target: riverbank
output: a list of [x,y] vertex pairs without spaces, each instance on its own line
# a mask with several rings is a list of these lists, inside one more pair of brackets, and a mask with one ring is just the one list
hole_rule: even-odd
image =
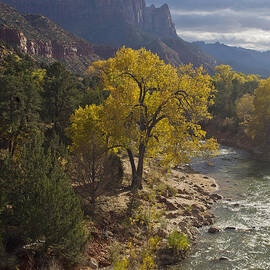
[[[144,223],[152,224],[151,234],[160,239],[159,248],[162,252],[156,252],[155,259],[159,267],[179,262],[183,257],[187,256],[188,252],[179,254],[179,258],[169,255],[163,252],[165,246],[168,246],[168,236],[175,231],[188,235],[191,246],[194,244],[199,233],[198,228],[204,226],[213,224],[214,220],[214,216],[211,212],[212,205],[221,197],[214,192],[218,190],[218,186],[213,178],[195,172],[188,166],[181,166],[173,169],[169,172],[165,172],[163,169],[152,162],[145,167],[144,176],[143,190],[139,192],[137,204],[139,205],[135,211],[137,216],[140,215],[145,218]],[[87,250],[87,268],[79,268],[90,270],[99,267],[110,267],[107,269],[113,269],[112,263],[130,253],[129,249],[132,247],[134,253],[143,249],[143,245],[149,236],[149,231],[141,224],[131,224],[127,214],[132,194],[124,188],[115,194],[101,198],[94,221],[89,225],[92,232],[90,244]],[[125,173],[124,182],[129,182],[131,175],[128,161],[124,159],[124,163]],[[140,209],[140,213],[136,210]]]
[[270,161],[270,156],[269,145],[260,145],[252,140],[246,133],[243,127],[240,126],[237,128],[229,126],[222,126],[218,120],[211,120],[206,124],[205,128],[209,137],[217,138],[219,144],[226,146],[234,147],[248,151],[252,156],[255,159],[263,161]]

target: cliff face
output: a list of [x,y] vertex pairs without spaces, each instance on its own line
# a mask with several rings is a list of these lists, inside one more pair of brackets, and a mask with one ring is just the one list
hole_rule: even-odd
[[[172,22],[170,11],[166,4],[159,8],[152,6],[147,8],[144,0],[79,0],[75,1],[71,0],[3,0],[3,2],[15,7],[20,11],[25,13],[40,14],[45,15],[66,29],[93,42],[95,42],[96,31],[101,29],[110,31],[109,29],[113,26],[120,30],[120,24],[128,24],[140,30],[148,32],[161,38],[175,38],[177,37],[175,28]],[[106,35],[104,38],[104,43],[106,43]]]
[[159,8],[156,8],[153,4],[149,7],[145,7],[143,11],[143,20],[142,29],[147,32],[152,33],[162,38],[177,38],[177,34],[176,31],[174,23],[173,25],[171,14],[169,8],[167,4],[165,4]]
[[94,54],[94,50],[90,44],[81,44],[77,43],[65,45],[66,44],[60,44],[55,41],[48,40],[48,41],[41,40],[27,39],[23,32],[13,28],[9,28],[8,26],[2,24],[0,27],[0,39],[13,46],[19,48],[22,52],[30,55],[53,59],[60,60],[60,61],[67,57],[79,57],[83,56],[90,57]]
[[0,39],[13,47],[17,48],[22,52],[30,55],[35,58],[50,62],[57,60],[66,64],[75,72],[81,72],[85,71],[92,61],[99,59],[94,52],[93,46],[88,42],[76,37],[65,31],[45,17],[37,15],[22,15],[14,9],[4,4],[0,3]]
[[[97,45],[103,46],[94,50],[102,57],[113,56],[114,50],[107,46],[118,48],[124,45],[136,49],[143,47],[151,50],[156,53],[164,60],[168,63],[175,65],[192,63],[196,66],[204,65],[211,73],[213,70],[214,59],[204,54],[196,47],[178,37],[175,27],[173,23],[168,5],[166,4],[158,8],[153,5],[149,7],[146,6],[145,0],[53,0],[1,0],[25,13],[40,14],[45,15],[69,31]],[[73,50],[66,50],[70,54]]]

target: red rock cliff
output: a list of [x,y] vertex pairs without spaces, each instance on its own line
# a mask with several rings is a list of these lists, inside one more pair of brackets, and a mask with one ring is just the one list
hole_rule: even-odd
[[88,43],[81,42],[76,42],[68,44],[62,44],[55,41],[47,40],[47,41],[31,39],[27,39],[24,33],[14,28],[10,28],[2,24],[0,27],[0,39],[11,45],[20,49],[24,53],[34,56],[38,56],[48,58],[53,58],[57,60],[62,60],[67,57],[83,57],[81,56],[89,57],[93,55],[94,53],[93,47]]

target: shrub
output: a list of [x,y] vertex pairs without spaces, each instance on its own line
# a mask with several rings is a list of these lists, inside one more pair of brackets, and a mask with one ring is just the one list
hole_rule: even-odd
[[123,167],[122,163],[120,159],[116,154],[112,153],[106,155],[105,153],[99,153],[95,151],[88,151],[88,149],[83,150],[81,149],[77,151],[73,151],[70,162],[69,173],[71,177],[73,182],[76,186],[75,190],[79,195],[91,205],[92,210],[94,210],[97,198],[102,195],[109,191],[114,191],[121,186],[123,177]]
[[168,197],[172,197],[176,196],[177,192],[177,189],[172,186],[169,185],[161,181],[160,182],[155,188],[156,192],[164,196]]
[[126,257],[122,257],[124,258],[117,260],[114,264],[113,270],[114,269],[115,270],[127,270],[128,268],[127,269],[128,265],[128,261]]
[[168,243],[170,248],[172,248],[178,252],[185,251],[189,250],[190,246],[189,240],[187,235],[183,233],[179,233],[178,231],[173,231],[173,232],[169,234],[168,239]]
[[156,252],[159,247],[160,242],[160,238],[156,236],[157,237],[151,237],[146,241],[145,241],[143,246],[139,249],[134,246],[132,242],[129,242],[128,250],[125,253],[125,255],[120,256],[120,253],[115,252],[114,256],[113,257],[113,262],[114,270],[128,270],[126,269],[135,270],[147,270],[156,269],[157,266],[155,261],[156,257]]

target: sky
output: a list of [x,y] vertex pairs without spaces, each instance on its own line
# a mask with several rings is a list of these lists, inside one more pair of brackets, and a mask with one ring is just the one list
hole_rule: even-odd
[[265,50],[270,50],[270,0],[146,0],[147,5],[153,4],[158,7],[165,3],[169,5],[175,26],[180,37],[188,41],[204,41],[208,43],[219,42],[229,45],[264,51]]

